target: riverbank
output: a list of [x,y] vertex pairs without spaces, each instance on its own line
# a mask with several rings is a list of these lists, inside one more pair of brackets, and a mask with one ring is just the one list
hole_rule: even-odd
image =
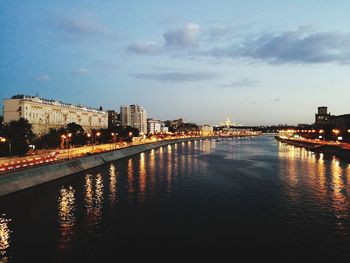
[[[178,139],[166,140],[143,144],[128,147],[78,158],[55,163],[12,172],[8,174],[4,174],[0,176],[0,197],[22,190],[32,187],[73,174],[114,161],[157,148],[171,144],[203,139],[216,139],[220,136],[208,136],[204,137],[193,137]],[[235,137],[243,137],[241,136],[232,136]]]
[[350,149],[344,146],[344,144],[338,143],[328,143],[321,141],[308,140],[294,139],[284,138],[279,136],[275,136],[275,139],[280,142],[299,147],[305,148],[308,150],[318,153],[322,153],[327,155],[336,156],[350,162]]

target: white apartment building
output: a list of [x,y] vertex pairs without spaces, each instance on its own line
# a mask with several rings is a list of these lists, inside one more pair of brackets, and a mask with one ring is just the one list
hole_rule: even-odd
[[54,100],[48,100],[34,96],[20,95],[16,95],[4,100],[4,123],[9,123],[10,121],[17,120],[22,117],[28,120],[32,124],[33,132],[36,134],[44,134],[48,132],[50,128],[60,128],[65,126],[69,123],[75,122],[83,127],[85,131],[90,131],[91,129],[108,128],[108,113],[104,111],[80,105],[69,104]]
[[147,133],[147,115],[146,111],[142,106],[138,105],[129,105],[125,106],[121,106],[120,109],[120,113],[121,125],[124,126],[130,126],[139,129],[140,134],[141,133]]
[[160,120],[148,119],[147,122],[147,132],[148,134],[152,134],[160,132],[162,132],[162,122]]

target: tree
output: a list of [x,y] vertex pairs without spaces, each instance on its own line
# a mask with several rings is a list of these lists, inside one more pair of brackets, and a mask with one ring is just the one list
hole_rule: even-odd
[[7,156],[10,154],[10,144],[11,146],[11,155],[24,155],[28,152],[29,148],[29,143],[34,139],[34,135],[32,130],[32,126],[25,118],[21,118],[17,121],[12,121],[7,125],[4,126],[2,132],[3,137],[5,137],[9,143],[7,143],[7,148],[5,152]]
[[72,135],[70,143],[73,145],[84,145],[86,142],[85,132],[81,125],[77,124],[73,122],[74,123],[69,123],[67,124],[65,129],[67,133],[71,133]]
[[43,136],[43,140],[45,144],[46,148],[55,148],[59,147],[59,146],[61,142],[61,138],[62,130],[61,132],[55,129],[50,128],[49,133]]

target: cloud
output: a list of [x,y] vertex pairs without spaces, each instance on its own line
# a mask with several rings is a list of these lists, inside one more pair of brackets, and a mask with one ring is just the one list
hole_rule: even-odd
[[76,12],[72,14],[67,14],[63,16],[57,16],[53,18],[47,23],[66,39],[80,39],[84,38],[107,39],[114,39],[115,34],[111,31],[104,25],[100,22],[94,14],[90,12]]
[[129,45],[127,49],[130,53],[132,53],[140,55],[159,55],[162,53],[163,49],[157,42],[151,41],[142,41],[144,42],[139,42]]
[[279,98],[276,98],[272,101],[277,102],[281,101],[280,100]]
[[305,30],[305,27],[294,31],[288,31],[280,33],[266,33],[248,39],[241,43],[234,43],[230,46],[218,48],[213,48],[206,54],[219,58],[246,58],[264,61],[273,64],[313,64],[334,62],[347,65],[350,61],[350,34],[339,32],[310,32]]
[[166,47],[189,48],[194,48],[198,46],[199,44],[199,39],[200,31],[201,29],[199,25],[194,23],[189,23],[184,27],[179,29],[171,30],[170,30],[163,35],[163,36],[165,40],[165,45]]
[[216,27],[211,27],[204,31],[207,36],[208,40],[213,41],[217,41],[218,39],[222,40],[223,39],[231,38],[232,37],[234,32],[235,32],[235,28],[232,26],[214,26]]
[[79,75],[84,75],[88,73],[88,69],[82,67],[77,69],[76,69],[71,72],[71,74],[76,76]]
[[214,79],[218,77],[218,74],[217,74],[213,72],[184,72],[178,71],[180,72],[169,72],[147,73],[137,73],[130,75],[133,77],[137,79],[141,79],[152,80],[156,81],[172,83],[181,82],[190,82],[207,80]]
[[222,88],[232,88],[249,87],[254,87],[259,85],[259,83],[257,81],[249,79],[243,79],[227,84],[218,85],[217,87]]
[[52,78],[47,74],[41,74],[43,75],[39,75],[34,78],[38,81],[44,82],[49,80]]
[[105,61],[101,60],[95,60],[95,64],[98,68],[102,69],[113,70],[117,69],[119,66],[115,63]]

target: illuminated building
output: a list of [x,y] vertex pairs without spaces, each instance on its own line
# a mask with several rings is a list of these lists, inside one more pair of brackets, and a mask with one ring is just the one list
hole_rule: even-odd
[[157,133],[162,131],[162,122],[158,120],[150,119],[148,119],[147,122],[147,132],[148,134],[152,134]]
[[207,125],[202,125],[198,127],[198,129],[201,133],[203,135],[213,135],[213,126],[211,125],[209,125],[205,124]]
[[77,105],[65,103],[55,100],[49,100],[37,97],[38,96],[16,95],[4,100],[4,124],[8,123],[12,121],[16,121],[24,117],[32,126],[33,132],[36,134],[44,134],[48,132],[50,128],[60,128],[68,124],[73,122],[82,126],[84,130],[107,128],[108,124],[108,116],[107,112],[100,109],[91,108],[83,105]]
[[130,126],[138,129],[140,133],[147,133],[147,115],[146,111],[142,106],[138,105],[128,105],[124,106],[120,106],[120,113],[121,125],[124,126]]

